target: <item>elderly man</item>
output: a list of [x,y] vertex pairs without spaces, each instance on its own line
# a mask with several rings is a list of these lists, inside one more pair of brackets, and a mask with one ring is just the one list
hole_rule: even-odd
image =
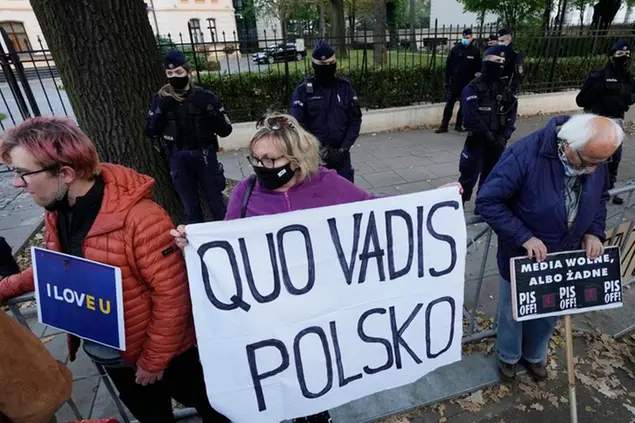
[[498,264],[501,277],[498,313],[497,352],[501,377],[505,380],[515,379],[517,363],[522,359],[529,373],[537,380],[547,379],[545,363],[547,347],[558,317],[552,317],[516,323],[512,317],[510,278],[510,258],[526,255],[539,261],[545,260],[546,254],[583,248],[591,259],[602,254],[605,235],[605,227],[608,180],[606,163],[623,141],[624,132],[613,120],[590,114],[554,117],[546,127],[522,139],[507,149],[478,193],[476,205],[481,215],[498,235]]

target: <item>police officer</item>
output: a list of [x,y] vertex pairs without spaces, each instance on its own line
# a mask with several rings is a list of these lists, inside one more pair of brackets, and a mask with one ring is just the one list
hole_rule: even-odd
[[314,71],[314,76],[308,79],[296,88],[293,94],[291,108],[291,113],[305,129],[318,139],[322,148],[322,158],[327,168],[336,170],[339,175],[353,182],[354,178],[354,171],[351,161],[350,149],[356,141],[360,132],[362,117],[357,95],[347,80],[336,76],[336,59],[334,49],[325,41],[321,40],[315,46],[312,53],[312,64]]
[[[635,81],[630,71],[630,48],[628,42],[624,40],[618,40],[609,51],[610,60],[602,69],[592,71],[586,79],[580,92],[576,98],[577,105],[584,108],[585,113],[592,113],[615,119],[623,128],[623,119],[630,106],[635,103]],[[618,169],[622,153],[622,146],[620,146],[611,158],[608,167],[610,182],[610,189],[612,189],[617,179]],[[623,199],[616,195],[612,200],[614,204],[623,204]]]
[[498,31],[498,38],[499,44],[508,47],[505,51],[505,67],[502,76],[502,80],[513,93],[514,95],[517,94],[520,85],[524,74],[524,60],[521,53],[515,49],[512,43],[512,34],[510,30],[506,29],[502,29]]
[[202,188],[215,221],[224,219],[226,209],[223,194],[226,184],[222,166],[217,159],[219,145],[217,136],[226,137],[232,132],[232,126],[223,107],[216,96],[210,91],[193,85],[190,81],[191,73],[184,54],[179,51],[173,50],[168,53],[165,59],[164,66],[169,83],[164,86],[153,97],[147,122],[146,132],[157,142],[156,148],[168,159],[174,187],[179,195],[188,224],[204,222],[204,218],[199,198],[199,183]]
[[[461,43],[453,47],[446,61],[445,76],[446,103],[441,124],[435,133],[444,133],[448,131],[448,125],[452,115],[454,105],[460,98],[462,91],[469,82],[474,79],[481,67],[481,55],[480,51],[473,43],[472,29],[464,29]],[[455,128],[459,132],[463,132],[462,123],[461,109],[459,106]]]
[[459,167],[460,175],[459,181],[463,188],[462,198],[464,203],[470,200],[474,188],[479,179],[479,189],[499,159],[504,150],[507,143],[513,132],[517,114],[517,101],[515,95],[501,82],[501,77],[505,64],[507,50],[506,46],[496,45],[485,50],[482,66],[481,75],[467,85],[463,91],[461,100],[462,104],[463,122],[468,133],[460,159]]
[[487,43],[487,47],[490,47],[498,44],[498,36],[495,34],[490,34]]

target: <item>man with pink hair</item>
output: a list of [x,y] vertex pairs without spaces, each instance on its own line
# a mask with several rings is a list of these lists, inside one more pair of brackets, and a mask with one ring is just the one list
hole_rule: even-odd
[[[84,339],[84,350],[94,361],[102,364],[118,390],[122,401],[141,423],[176,422],[172,412],[171,397],[187,406],[195,407],[205,422],[228,422],[226,418],[215,411],[208,401],[197,349],[185,266],[182,254],[168,232],[174,227],[167,213],[151,199],[154,179],[119,165],[100,163],[94,145],[72,120],[56,117],[41,117],[28,120],[3,134],[0,143],[0,158],[14,170],[13,186],[29,192],[36,204],[45,208],[46,248],[120,268],[122,275],[123,301],[126,343],[126,351],[120,352]],[[33,272],[29,269],[0,281],[0,301],[34,290]],[[69,335],[70,359],[74,360],[81,341],[77,337]]]

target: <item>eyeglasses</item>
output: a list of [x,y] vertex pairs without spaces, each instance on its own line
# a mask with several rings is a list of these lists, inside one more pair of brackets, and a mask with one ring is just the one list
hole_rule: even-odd
[[271,131],[278,132],[286,126],[293,128],[295,127],[291,121],[285,116],[281,115],[274,115],[272,116],[265,116],[258,120],[256,124],[257,129],[264,127]]
[[60,168],[60,165],[56,164],[34,171],[26,172],[22,172],[14,168],[7,166],[8,170],[12,172],[19,177],[26,184],[28,184],[26,177],[45,172]]
[[263,167],[271,169],[275,167],[275,162],[283,158],[282,156],[275,158],[264,157],[260,158],[252,154],[247,156],[247,159],[252,166],[257,167]]
[[589,162],[582,158],[578,150],[576,153],[581,163],[581,167],[586,167],[584,168],[599,166],[601,165],[610,163],[612,160],[612,156],[602,161],[596,162]]

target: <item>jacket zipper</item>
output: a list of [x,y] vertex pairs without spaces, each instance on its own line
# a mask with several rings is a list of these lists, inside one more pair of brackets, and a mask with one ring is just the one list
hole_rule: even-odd
[[286,192],[285,191],[284,195],[287,205],[289,211],[292,211],[291,205],[288,193]]

